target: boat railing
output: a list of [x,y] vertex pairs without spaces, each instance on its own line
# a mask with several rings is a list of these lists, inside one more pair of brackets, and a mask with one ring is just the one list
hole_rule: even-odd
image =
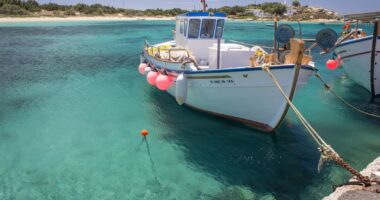
[[144,43],[144,48],[149,48],[151,46],[147,40],[145,40]]

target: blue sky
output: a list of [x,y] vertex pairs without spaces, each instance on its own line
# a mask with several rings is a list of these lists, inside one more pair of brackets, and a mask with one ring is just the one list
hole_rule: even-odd
[[[380,11],[380,0],[300,0],[301,4],[305,5],[318,6],[326,8],[332,10],[336,11],[342,14],[353,13],[376,11]],[[124,0],[126,8],[142,9],[153,8],[175,8],[193,9],[194,7],[199,8],[199,4],[200,0]],[[37,0],[41,3],[45,3],[52,2],[62,4],[70,4],[83,3],[90,4],[99,3],[116,7],[123,7],[123,0]],[[258,2],[256,3],[269,2],[265,0],[208,0],[209,7],[220,7],[226,5],[244,5],[253,3]],[[292,0],[287,0],[287,4],[291,4]],[[275,1],[280,2],[284,2],[277,0],[268,0],[271,2]]]

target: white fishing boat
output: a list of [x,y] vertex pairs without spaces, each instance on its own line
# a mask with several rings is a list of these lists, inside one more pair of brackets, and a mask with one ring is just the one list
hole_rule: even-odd
[[364,22],[374,22],[374,30],[372,35],[368,35],[361,29],[356,28],[352,29],[350,33],[342,39],[340,43],[336,45],[335,52],[343,62],[342,66],[350,78],[372,93],[372,100],[375,98],[380,96],[380,28],[379,24],[380,18],[380,12],[375,12],[373,13],[369,13],[349,15],[345,16],[346,19]]
[[[282,25],[277,28],[274,47],[269,53],[259,46],[250,46],[239,43],[227,43],[223,38],[223,34],[226,17],[224,13],[192,12],[177,16],[174,40],[152,45],[146,44],[141,55],[140,73],[148,72],[147,77],[148,82],[162,90],[166,90],[170,95],[174,96],[179,105],[186,105],[195,109],[223,117],[243,122],[263,131],[274,131],[280,124],[288,109],[288,103],[281,94],[271,78],[264,69],[269,69],[275,76],[288,97],[292,99],[297,89],[306,84],[309,78],[316,70],[310,55],[304,55],[304,41],[294,38],[294,31],[290,26]],[[279,43],[286,44],[284,49],[279,48]]]

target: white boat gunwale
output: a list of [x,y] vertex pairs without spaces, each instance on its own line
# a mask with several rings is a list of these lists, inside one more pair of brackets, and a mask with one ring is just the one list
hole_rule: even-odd
[[[247,71],[251,71],[262,70],[262,67],[249,67],[251,66],[243,67],[238,67],[228,68],[218,69],[190,70],[182,70],[170,69],[163,66],[157,65],[159,64],[154,64],[154,67],[160,69],[160,70],[164,70],[168,72],[172,72],[180,74],[180,73],[189,74],[196,74],[213,73],[234,72]],[[281,64],[279,65],[272,65],[270,66],[271,70],[287,69],[295,67],[295,64]],[[301,65],[301,68],[313,71],[318,71],[318,69],[312,66],[308,65]],[[159,60],[151,56],[146,52],[144,51],[143,57],[145,58],[149,57],[151,59],[165,62],[167,61]],[[181,64],[180,62],[176,62],[176,63]]]
[[[371,54],[373,52],[371,51],[364,51],[366,52],[362,52],[354,54],[353,54],[342,56],[341,57],[341,58],[344,62],[344,59],[350,58],[363,55],[367,54]],[[347,51],[341,51],[339,54],[345,53]],[[376,51],[376,53],[380,53],[380,51]]]
[[[351,44],[364,41],[373,39],[373,37],[371,34],[370,36],[362,37],[364,38],[353,39],[340,43],[342,44],[337,45],[337,47],[340,47]],[[377,36],[377,39],[380,39],[380,36]]]

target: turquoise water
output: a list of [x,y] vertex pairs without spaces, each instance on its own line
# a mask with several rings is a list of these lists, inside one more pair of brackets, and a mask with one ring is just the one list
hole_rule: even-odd
[[[172,97],[149,86],[136,70],[139,60],[139,53],[145,40],[155,43],[170,39],[174,21],[111,21],[104,22],[1,23],[0,31],[0,199],[251,199],[320,199],[331,192],[333,184],[344,183],[351,175],[333,164],[327,165],[319,175],[317,169],[319,154],[315,145],[292,112],[288,114],[280,128],[273,134],[259,132],[240,124],[194,111],[188,108],[179,106]],[[325,90],[316,78],[312,78],[309,84],[297,93],[294,102],[320,134],[352,165],[361,169],[380,154],[379,121],[356,113],[344,106]],[[366,111],[380,114],[380,105],[368,103],[371,95],[350,80],[341,69],[332,72],[325,69],[324,62],[328,57],[319,58],[317,49],[313,53],[318,67],[336,92]],[[228,22],[226,30],[226,39],[270,45],[273,31],[263,23]],[[316,31],[327,26],[306,23],[303,27],[304,37],[312,37]],[[144,128],[150,131],[146,146],[139,133]],[[338,31],[342,25],[327,25]]]

